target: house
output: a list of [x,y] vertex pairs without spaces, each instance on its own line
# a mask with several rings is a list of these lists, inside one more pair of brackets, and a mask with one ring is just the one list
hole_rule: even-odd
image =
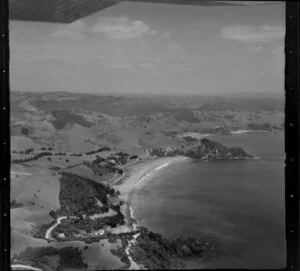
[[101,229],[101,230],[93,232],[92,235],[93,237],[102,236],[105,232],[105,230]]
[[59,235],[58,233],[58,238],[63,239],[65,238],[65,234],[64,233],[60,233]]

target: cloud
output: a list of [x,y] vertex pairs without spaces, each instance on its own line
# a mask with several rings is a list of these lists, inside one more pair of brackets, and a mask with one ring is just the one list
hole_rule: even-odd
[[164,38],[165,38],[167,39],[171,37],[171,32],[167,31],[162,34]]
[[261,52],[263,49],[263,47],[258,45],[250,44],[252,45],[246,46],[246,49],[250,51],[251,52],[256,54]]
[[275,55],[284,56],[284,46],[279,46],[275,48],[270,52]]
[[155,69],[156,66],[155,65],[153,62],[142,62],[138,64],[138,67],[141,68],[148,69],[152,70]]
[[224,39],[237,40],[235,41],[246,43],[266,43],[271,41],[283,39],[285,34],[285,28],[280,25],[269,25],[255,26],[243,25],[229,26],[231,25],[224,27],[221,31],[221,37]]
[[115,65],[114,64],[112,68],[116,70],[120,70],[127,69],[132,67],[132,64],[128,62],[124,62],[126,63],[120,63]]
[[137,69],[142,69],[153,70],[153,71],[157,68],[157,64],[158,64],[162,61],[158,58],[154,58],[154,59],[150,61],[144,60],[146,61],[130,61],[113,65],[112,68],[115,70],[120,70]]
[[285,50],[284,46],[276,46],[271,52],[274,62],[271,66],[275,73],[277,78],[283,80],[284,78],[285,57],[285,53],[284,50]]
[[122,39],[137,38],[142,36],[146,34],[155,34],[156,32],[155,30],[151,30],[149,26],[144,22],[140,20],[133,20],[135,21],[130,20],[126,17],[113,17],[109,18],[105,18],[101,19],[91,28],[91,32],[96,33],[102,33],[109,38],[116,39]]
[[168,69],[171,71],[187,71],[191,69],[191,66],[187,64],[181,63],[172,63],[168,65]]
[[172,52],[178,52],[182,51],[182,47],[180,45],[176,44],[171,44],[173,45],[168,46],[168,50]]
[[137,38],[147,34],[152,35],[156,34],[157,32],[149,27],[146,23],[140,20],[131,20],[126,17],[105,17],[107,18],[102,18],[92,25],[88,25],[80,20],[68,25],[60,26],[50,35],[51,37],[58,38],[83,39],[87,33],[92,33],[93,35],[98,34],[103,34],[107,37],[113,39],[122,39]]
[[69,29],[61,29],[57,31],[55,31],[52,35],[51,33],[51,37],[58,38],[77,39],[83,39],[84,37],[84,35],[79,32],[75,30]]

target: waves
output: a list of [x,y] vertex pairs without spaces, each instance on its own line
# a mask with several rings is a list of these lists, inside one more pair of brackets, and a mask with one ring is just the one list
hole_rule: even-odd
[[160,169],[168,166],[169,164],[170,163],[166,163],[154,169],[154,171],[156,171]]
[[138,180],[134,186],[135,187],[136,187],[148,177],[151,176],[151,173],[148,173],[146,174]]
[[231,134],[241,134],[255,132],[270,132],[266,130],[237,130],[235,131],[231,131]]
[[147,178],[151,176],[153,173],[153,172],[168,166],[171,163],[167,162],[169,163],[166,163],[162,165],[161,165],[147,173],[138,180],[134,186],[135,187],[136,187],[141,183]]

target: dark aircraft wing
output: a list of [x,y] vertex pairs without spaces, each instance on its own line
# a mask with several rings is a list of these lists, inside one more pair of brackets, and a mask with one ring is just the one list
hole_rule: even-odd
[[[96,12],[117,4],[125,0],[9,0],[9,16],[11,20],[19,20],[34,21],[47,22],[70,23]],[[196,6],[226,6],[249,5],[249,1],[215,1],[211,0],[207,1],[201,0],[128,0],[134,2],[147,2],[167,4],[198,5]],[[257,1],[253,1],[253,4],[258,4]],[[274,3],[274,1],[270,1],[269,3]],[[281,1],[276,3],[282,3]],[[266,3],[266,1],[261,3]]]
[[66,23],[70,23],[91,14],[109,7],[118,3],[121,0],[9,0],[9,18],[12,20],[23,20],[30,21],[51,22]]

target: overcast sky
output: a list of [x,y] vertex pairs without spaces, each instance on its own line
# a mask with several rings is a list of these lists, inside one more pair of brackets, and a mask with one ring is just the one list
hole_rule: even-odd
[[57,91],[107,93],[129,93],[198,94],[219,93],[284,92],[284,58],[285,8],[284,4],[257,6],[222,6],[218,7],[173,5],[124,2],[70,24],[62,24],[10,21],[11,74],[11,89],[22,91]]

